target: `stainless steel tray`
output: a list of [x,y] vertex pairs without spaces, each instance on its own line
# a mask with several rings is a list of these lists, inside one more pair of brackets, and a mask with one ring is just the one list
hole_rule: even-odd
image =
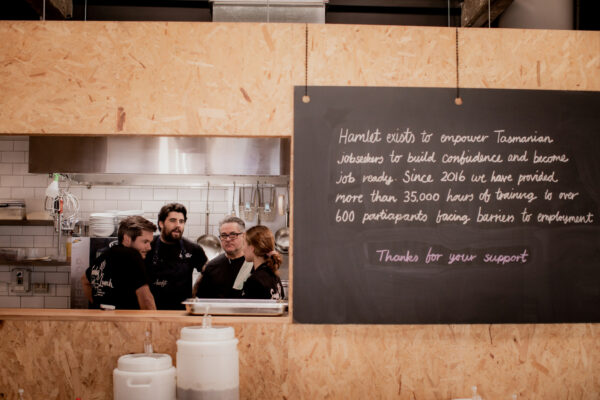
[[272,300],[246,299],[202,299],[196,298],[187,300],[181,303],[186,305],[187,312],[193,315],[243,315],[272,316],[282,315],[287,311],[288,301]]

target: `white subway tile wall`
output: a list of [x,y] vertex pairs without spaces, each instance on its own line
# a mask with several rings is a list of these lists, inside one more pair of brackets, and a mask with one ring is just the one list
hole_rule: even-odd
[[54,296],[56,297],[45,297],[44,300],[44,308],[48,308],[61,309],[70,308],[70,297],[58,296]]
[[[144,186],[92,186],[91,188],[81,185],[72,184],[67,190],[79,199],[79,220],[88,220],[91,213],[112,210],[144,210],[144,216],[156,223],[158,212],[165,203],[180,202],[188,208],[188,220],[185,227],[184,236],[193,241],[206,232],[207,188]],[[45,190],[51,180],[49,174],[28,174],[29,138],[25,136],[0,136],[0,199],[21,199],[26,201],[28,212],[44,210]],[[68,308],[70,303],[70,267],[34,267],[31,279],[32,283],[49,283],[48,293],[29,293],[25,296],[11,295],[9,290],[10,270],[5,266],[0,266],[0,307],[27,307]],[[41,256],[55,256],[57,252],[57,234],[52,226],[0,226],[0,248],[34,248],[36,253]],[[211,186],[208,196],[209,219],[208,232],[212,234],[218,234],[218,222],[231,213],[233,192],[231,187]],[[265,224],[275,230],[281,227],[285,221],[284,217],[279,217],[275,221]],[[60,187],[66,188],[68,183],[61,181]],[[235,208],[239,217],[239,207],[236,200]],[[249,225],[256,223],[256,218]]]
[[21,308],[44,308],[44,297],[38,296],[32,296],[30,297],[22,297],[21,300],[21,305],[20,303]]
[[21,297],[19,296],[0,296],[0,308],[20,308],[21,306]]

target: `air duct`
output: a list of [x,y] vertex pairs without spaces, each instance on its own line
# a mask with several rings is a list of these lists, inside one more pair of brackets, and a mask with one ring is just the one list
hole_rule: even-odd
[[221,0],[211,0],[213,4],[212,8],[213,22],[277,22],[300,23],[325,23],[325,5],[329,0]]

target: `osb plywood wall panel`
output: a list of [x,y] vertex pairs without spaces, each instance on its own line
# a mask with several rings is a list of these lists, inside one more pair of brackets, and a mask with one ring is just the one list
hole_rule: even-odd
[[[522,399],[597,399],[600,392],[600,340],[600,326],[590,324],[564,325],[473,325],[405,326],[329,326],[245,323],[233,325],[239,342],[241,399],[446,399],[467,397],[473,384],[484,399],[510,399],[514,392]],[[189,324],[165,322],[99,322],[5,321],[1,327],[0,364],[0,393],[14,399],[18,388],[25,389],[26,399],[61,399],[108,400],[112,398],[112,372],[120,355],[142,351],[145,329],[152,331],[155,351],[169,354],[175,359],[180,329]]]
[[[335,25],[308,25],[308,73],[305,77],[305,24],[153,23],[125,22],[26,22],[0,21],[0,36],[3,41],[0,54],[0,133],[215,135],[291,136],[293,123],[293,85],[321,85],[344,85],[452,87],[456,85],[456,31],[452,28]],[[532,30],[459,28],[459,65],[460,85],[467,87],[584,90],[600,90],[600,33]]]
[[4,43],[0,52],[0,82],[3,94],[0,106],[0,133],[34,133],[45,132],[74,134],[99,133],[192,135],[197,134],[229,135],[234,134],[290,135],[292,106],[289,97],[294,76],[298,82],[303,75],[304,34],[300,26],[288,25],[213,24],[209,23],[173,23],[11,22],[1,21],[0,34]]

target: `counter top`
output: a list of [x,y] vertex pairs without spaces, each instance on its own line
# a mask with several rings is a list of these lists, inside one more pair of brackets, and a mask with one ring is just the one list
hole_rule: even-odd
[[[73,320],[100,321],[131,322],[160,321],[193,323],[200,324],[202,321],[202,316],[190,315],[183,311],[174,311],[124,310],[110,310],[58,309],[39,309],[9,308],[0,308],[0,320],[62,320],[69,321]],[[267,317],[263,316],[212,316],[212,324],[249,323],[291,323],[291,317],[288,312],[282,316]]]

